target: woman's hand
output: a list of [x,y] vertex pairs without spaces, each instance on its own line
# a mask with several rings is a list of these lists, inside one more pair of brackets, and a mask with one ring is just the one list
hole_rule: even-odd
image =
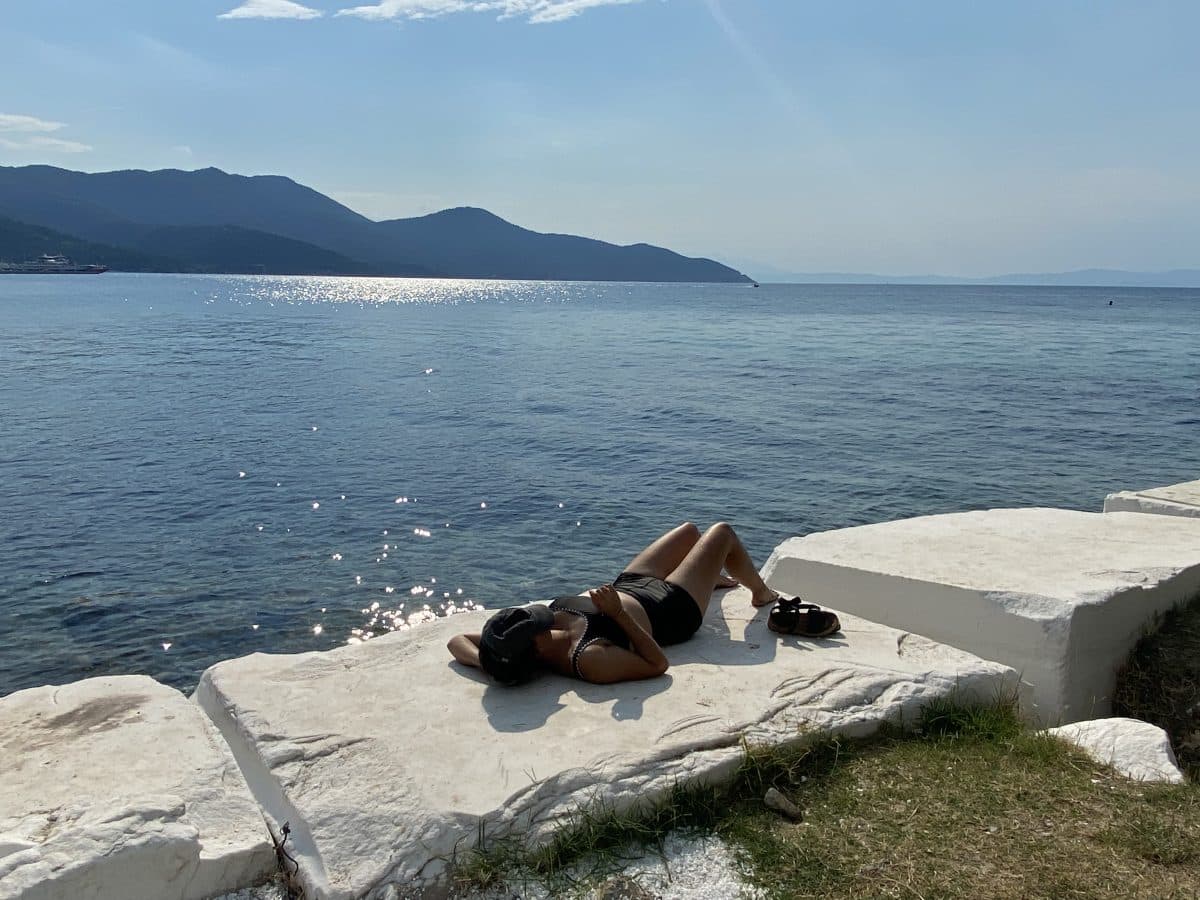
[[618,617],[624,610],[619,594],[614,587],[610,584],[589,591],[589,595],[598,611],[614,619]]
[[588,591],[589,596],[598,611],[614,620],[629,638],[630,649],[625,649],[605,641],[588,647],[579,655],[577,671],[585,680],[595,683],[610,683],[656,677],[665,673],[669,667],[669,662],[653,636],[632,616],[625,610],[617,590],[610,584]]

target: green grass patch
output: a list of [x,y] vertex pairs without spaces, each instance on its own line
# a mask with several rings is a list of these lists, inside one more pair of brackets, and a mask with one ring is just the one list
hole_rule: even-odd
[[1200,793],[1195,786],[1150,787],[1125,780],[1057,741],[1028,732],[997,732],[989,727],[980,731],[928,732],[919,738],[893,736],[841,749],[838,766],[812,782],[793,784],[785,793],[806,810],[803,824],[786,823],[744,800],[746,815],[731,834],[748,863],[753,883],[774,897],[1147,897],[1194,897],[1200,885]]
[[[861,741],[827,739],[788,748],[750,748],[732,782],[720,788],[680,788],[653,809],[619,815],[600,809],[578,815],[548,846],[532,851],[516,842],[486,844],[457,861],[460,886],[543,884],[553,895],[564,895],[611,877],[639,848],[657,845],[671,831],[688,828],[719,835],[732,846],[749,882],[773,898],[941,897],[1195,897],[1200,890],[1200,788],[1194,785],[1152,786],[1127,781],[1060,742],[1023,730],[1010,703],[981,707],[937,701],[927,709],[915,735],[888,730]],[[763,807],[762,796],[772,786],[805,810],[802,823],[786,821]]]
[[1153,630],[1139,641],[1118,674],[1113,706],[1115,715],[1128,716],[1153,723],[1166,730],[1181,766],[1193,781],[1200,781],[1200,596],[1190,602],[1167,612]]

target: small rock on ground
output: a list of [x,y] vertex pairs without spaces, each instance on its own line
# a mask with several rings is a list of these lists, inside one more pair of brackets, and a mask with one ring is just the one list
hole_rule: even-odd
[[803,818],[803,810],[776,789],[772,787],[766,793],[764,800],[764,805],[779,814],[793,821],[800,822]]

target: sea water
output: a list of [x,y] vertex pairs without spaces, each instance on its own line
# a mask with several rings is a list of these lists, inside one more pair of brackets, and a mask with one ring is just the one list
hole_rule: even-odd
[[607,582],[649,540],[681,521],[732,521],[761,565],[774,544],[792,535],[907,516],[997,506],[1043,505],[1098,510],[1106,492],[1200,478],[1200,291],[1063,288],[608,284],[374,279],[113,275],[4,278],[0,291],[0,692],[108,673],[146,673],[187,690],[213,661],[252,652],[327,649],[466,608],[519,603]]

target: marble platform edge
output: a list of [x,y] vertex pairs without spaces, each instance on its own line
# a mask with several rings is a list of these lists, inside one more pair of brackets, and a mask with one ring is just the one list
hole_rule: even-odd
[[1200,479],[1158,487],[1119,491],[1108,494],[1104,499],[1103,512],[1132,512],[1200,518]]
[[[640,808],[653,809],[674,784],[717,785],[731,777],[750,751],[800,747],[830,738],[863,739],[890,725],[906,731],[916,727],[926,706],[935,701],[950,700],[968,705],[985,704],[1016,695],[1021,689],[1018,672],[1001,664],[979,659],[983,666],[979,671],[946,675],[932,671],[925,680],[892,683],[891,688],[911,688],[911,693],[902,691],[882,710],[870,703],[828,710],[807,701],[803,695],[782,691],[779,702],[763,717],[739,732],[731,732],[720,741],[692,747],[677,747],[649,758],[630,765],[606,786],[589,786],[556,798],[552,804],[543,806],[539,803],[556,778],[546,779],[511,797],[504,807],[481,817],[492,829],[491,836],[506,836],[516,830],[536,842],[546,842],[565,821],[597,804],[618,813]],[[650,785],[665,775],[672,783],[656,790]],[[824,688],[819,679],[807,690],[820,694]],[[518,805],[518,811],[504,811],[511,805]]]

